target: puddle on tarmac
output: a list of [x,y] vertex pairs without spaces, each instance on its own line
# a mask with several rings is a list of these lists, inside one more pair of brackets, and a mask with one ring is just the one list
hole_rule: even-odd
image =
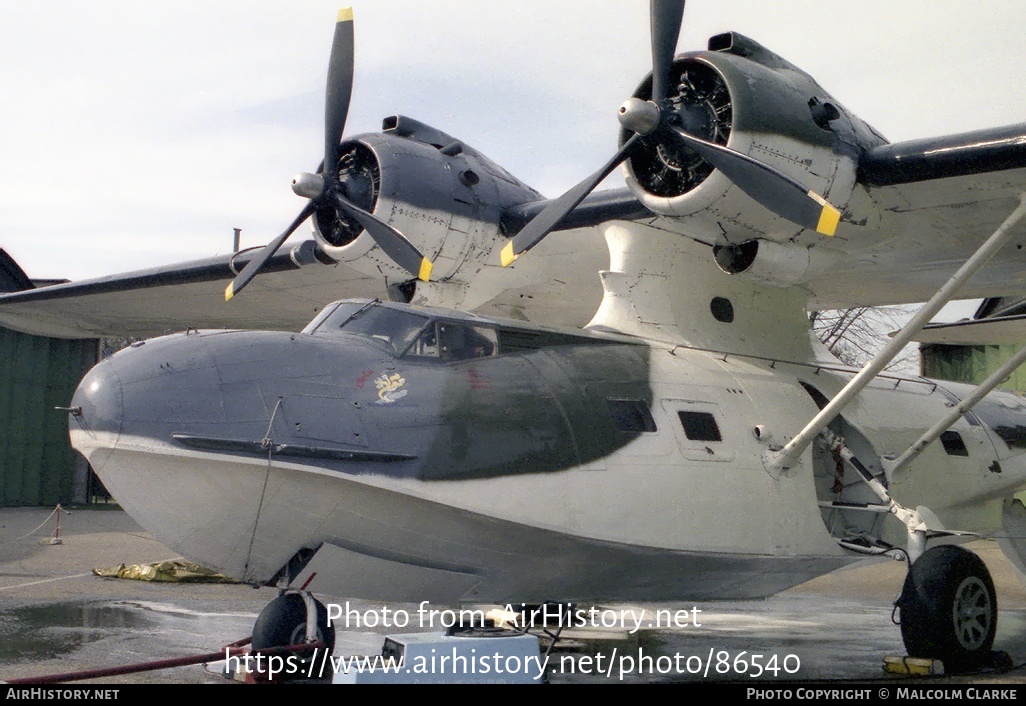
[[1011,653],[1019,659],[1026,657],[1023,653],[1023,647],[1026,643],[1026,610],[1013,610],[1003,611],[999,610],[997,633],[994,645],[996,649],[1002,649]]
[[0,661],[7,662],[29,661],[58,657],[91,642],[95,642],[114,635],[141,629],[154,629],[167,621],[160,615],[137,604],[126,602],[98,602],[94,603],[67,603],[0,610]]

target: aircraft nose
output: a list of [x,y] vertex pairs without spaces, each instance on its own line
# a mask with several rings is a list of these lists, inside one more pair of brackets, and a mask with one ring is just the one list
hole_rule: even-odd
[[91,443],[87,446],[93,446],[100,437],[105,437],[103,446],[111,447],[115,444],[121,431],[124,418],[123,387],[114,367],[108,360],[95,365],[80,383],[72,399],[70,429],[73,445],[88,456],[85,449],[81,448],[87,438]]

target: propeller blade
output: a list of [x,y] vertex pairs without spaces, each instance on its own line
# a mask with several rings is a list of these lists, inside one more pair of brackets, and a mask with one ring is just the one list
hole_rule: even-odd
[[429,281],[433,265],[401,232],[347,200],[341,194],[336,194],[335,198],[337,205],[358,222],[374,240],[379,247],[398,265],[423,281]]
[[652,44],[653,68],[652,100],[657,102],[666,98],[668,94],[670,70],[675,53],[680,34],[685,4],[685,0],[651,0],[650,4],[651,40]]
[[821,196],[803,186],[798,182],[768,165],[734,150],[696,137],[676,128],[671,128],[670,132],[681,141],[720,171],[738,187],[761,205],[780,216],[805,228],[813,229],[824,235],[831,236],[835,234],[841,214]]
[[354,60],[354,47],[353,14],[352,8],[347,7],[339,11],[329,61],[327,79],[325,113],[325,161],[321,164],[330,165],[332,171],[338,160],[339,144],[346,124],[353,86]]
[[228,286],[225,291],[225,300],[229,301],[245,287],[256,275],[287,239],[316,209],[314,202],[310,201],[286,230],[273,241],[267,245],[251,260]]
[[501,262],[504,267],[510,264],[538,243],[604,179],[618,166],[627,159],[641,138],[634,134],[621,148],[612,159],[599,170],[553,201],[527,224],[504,248],[501,253]]

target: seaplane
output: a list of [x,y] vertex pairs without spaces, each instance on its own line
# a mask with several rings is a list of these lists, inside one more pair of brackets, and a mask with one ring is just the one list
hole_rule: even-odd
[[[305,202],[290,225],[265,247],[228,256],[0,296],[0,323],[32,333],[70,337],[131,336],[139,339],[88,372],[68,408],[71,439],[119,503],[161,542],[197,562],[246,582],[283,589],[256,622],[254,647],[332,636],[317,594],[405,602],[522,604],[763,598],[855,562],[901,557],[909,568],[897,607],[908,655],[942,660],[948,672],[977,670],[989,657],[997,628],[997,597],[986,564],[960,544],[973,537],[995,537],[1020,570],[1026,559],[1023,504],[1014,497],[1026,487],[1026,399],[996,389],[1008,366],[977,387],[885,371],[887,363],[950,300],[1018,293],[1026,287],[1026,124],[892,143],[834,99],[812,76],[754,40],[732,32],[712,36],[704,48],[677,53],[684,0],[651,0],[652,70],[609,116],[620,146],[604,165],[560,197],[547,199],[461,139],[404,115],[385,117],[380,133],[345,135],[355,64],[352,10],[339,13],[328,66],[323,157],[319,168],[296,176],[291,187]],[[836,360],[811,334],[810,310],[927,301],[872,361],[859,370]],[[286,239],[310,219],[314,238],[283,250]],[[597,190],[619,168],[627,186]]]

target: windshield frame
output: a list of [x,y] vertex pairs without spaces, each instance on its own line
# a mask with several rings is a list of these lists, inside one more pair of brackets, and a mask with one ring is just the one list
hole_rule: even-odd
[[[433,325],[437,317],[390,306],[376,299],[365,302],[346,300],[339,302],[327,313],[323,312],[310,323],[304,331],[308,331],[311,335],[321,335],[326,337],[351,336],[364,341],[372,342],[397,358],[403,357],[409,349],[420,337],[426,328]],[[381,332],[376,334],[372,329],[358,330],[350,327],[372,312],[381,312],[378,317],[378,322],[387,322],[390,318],[395,327],[393,331],[386,332],[383,327]],[[359,305],[347,313],[341,310],[347,306]]]

